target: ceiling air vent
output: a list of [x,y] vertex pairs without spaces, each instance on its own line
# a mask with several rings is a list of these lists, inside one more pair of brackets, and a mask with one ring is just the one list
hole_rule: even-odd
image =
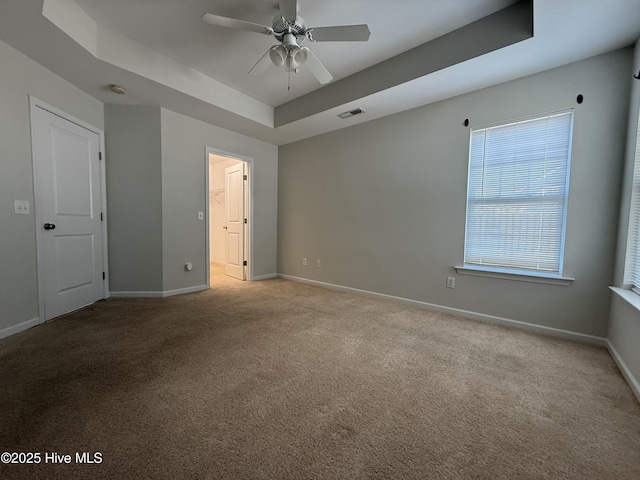
[[356,109],[342,113],[338,115],[340,118],[345,119],[365,112],[362,108],[356,108]]

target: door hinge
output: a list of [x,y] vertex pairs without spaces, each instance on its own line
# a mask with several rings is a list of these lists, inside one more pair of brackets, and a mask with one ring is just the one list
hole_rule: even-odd
[[99,152],[99,160],[102,160],[102,152]]
[[249,177],[245,174],[244,176],[243,174],[243,180],[247,180],[248,178]]
[[245,259],[243,262],[243,266],[247,266],[247,262]]
[[244,218],[244,224],[247,224],[247,218]]
[[106,275],[105,272],[102,272],[102,279],[104,280],[106,279]]
[[101,211],[100,218],[102,222],[104,219],[103,214]]

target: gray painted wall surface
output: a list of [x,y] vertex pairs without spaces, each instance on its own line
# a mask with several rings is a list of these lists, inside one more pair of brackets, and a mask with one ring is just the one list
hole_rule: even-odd
[[[606,336],[610,300],[608,286],[612,282],[619,199],[619,188],[623,162],[629,92],[631,49],[625,49],[374,121],[280,147],[279,162],[278,269],[280,273],[412,299],[596,336]],[[569,287],[457,275],[452,267],[463,262],[469,130],[462,123],[468,117],[473,127],[575,107],[574,135],[564,274],[577,280]],[[456,276],[456,289],[446,289],[446,276]],[[586,97],[582,106],[575,103],[578,93]],[[322,268],[315,268],[315,259],[322,260]],[[303,268],[301,257],[310,259]]]
[[[629,109],[624,178],[622,189],[620,212],[620,222],[614,285],[623,286],[624,265],[626,250],[626,242],[629,219],[629,209],[635,157],[636,139],[640,106],[640,81],[633,80],[631,86],[631,99],[629,103]],[[629,369],[637,382],[640,382],[640,312],[635,309],[619,298],[616,294],[612,293],[612,304],[608,335],[609,340]],[[632,74],[637,75],[640,68],[640,38],[636,44],[635,51],[631,67],[626,71],[630,79]]]
[[[204,211],[207,201],[205,148],[210,147],[237,155],[254,159],[253,186],[253,274],[258,276],[276,273],[276,262],[278,154],[279,147],[196,120],[162,108],[162,143],[163,279],[165,291],[204,285],[206,281],[206,222],[197,220],[197,211]],[[189,273],[183,268],[186,262],[193,263],[193,270]]]
[[[79,119],[100,129],[104,128],[102,103],[91,97],[3,42],[0,42],[0,230],[0,266],[0,330],[39,317],[37,288],[35,219],[30,127],[29,94]],[[14,200],[29,200],[31,207],[31,215],[14,215]]]
[[107,104],[105,108],[108,223],[109,265],[109,287],[112,292],[161,292],[163,288],[162,264],[162,196],[161,130],[160,107],[143,107]]

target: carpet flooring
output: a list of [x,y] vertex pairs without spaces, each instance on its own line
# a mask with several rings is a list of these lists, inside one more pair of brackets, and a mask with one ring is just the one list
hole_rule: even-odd
[[[0,451],[40,453],[40,464],[0,464],[0,479],[536,479],[640,479],[640,406],[605,349],[421,310],[394,303],[277,279],[247,283],[216,276],[212,290],[162,299],[110,299],[0,341]],[[84,453],[97,463],[78,463],[76,453]],[[51,463],[66,454],[72,455],[70,464]]]

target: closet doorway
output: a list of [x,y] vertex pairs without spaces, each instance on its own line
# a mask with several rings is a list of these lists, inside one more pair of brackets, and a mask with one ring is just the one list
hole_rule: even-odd
[[215,284],[215,278],[222,274],[240,280],[251,280],[251,207],[252,203],[251,182],[252,160],[207,147],[208,194],[207,211],[207,243],[208,275],[209,287]]

